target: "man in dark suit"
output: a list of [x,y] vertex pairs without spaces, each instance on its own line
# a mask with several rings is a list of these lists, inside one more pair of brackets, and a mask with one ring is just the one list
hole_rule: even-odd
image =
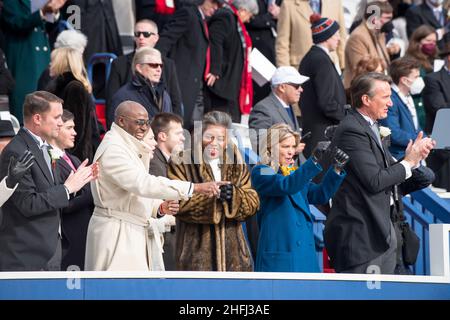
[[272,91],[267,97],[259,102],[253,107],[249,117],[249,127],[252,129],[268,129],[273,125],[279,123],[287,123],[293,130],[298,131],[300,127],[293,111],[292,105],[298,102],[303,91],[302,84],[306,82],[309,78],[301,75],[296,69],[290,66],[284,66],[278,68],[271,79]]
[[[113,96],[118,90],[132,79],[132,61],[136,51],[133,52],[120,56],[112,62],[111,69],[106,90],[106,104],[107,108],[111,107],[111,100]],[[163,66],[161,80],[165,85],[171,99],[172,105],[172,109],[176,113],[182,115],[181,94],[178,81],[175,64],[173,60],[163,56],[162,58]],[[157,25],[153,21],[144,19],[139,21],[135,24],[134,33],[135,46],[136,50],[145,47],[149,47],[153,48],[157,42],[159,38]],[[107,127],[109,128],[114,120],[113,117],[108,117],[107,122]]]
[[[88,225],[94,209],[94,205],[90,185],[86,184],[76,195],[69,200],[69,206],[62,209],[61,216],[62,246],[65,252],[62,258],[61,270],[65,271],[84,270],[84,266],[86,246],[86,240]],[[60,159],[56,162],[56,166],[60,181],[63,181],[68,178],[72,171],[75,173],[81,164],[80,159],[65,150],[73,148],[76,134],[74,120],[74,116],[69,110],[63,110],[62,118],[63,124],[57,137],[48,141],[53,148],[59,151],[61,155]]]
[[398,185],[411,177],[411,170],[427,157],[435,142],[429,138],[424,138],[420,132],[414,143],[409,142],[403,161],[395,162],[381,137],[376,121],[387,116],[388,108],[392,106],[391,98],[390,78],[380,73],[369,73],[355,79],[351,88],[353,106],[334,134],[333,144],[349,155],[350,161],[347,166],[347,176],[333,199],[333,205],[327,219],[324,235],[326,248],[330,256],[332,265],[337,272],[356,273],[377,273],[390,274],[394,273],[397,261],[397,236],[391,219],[400,209]]
[[[428,74],[424,79],[425,87],[422,93],[426,116],[426,121],[425,132],[431,135],[437,111],[444,108],[450,108],[450,41],[445,44],[443,51],[440,53],[440,57],[446,61],[446,64],[440,71]],[[433,185],[437,187],[444,188],[450,191],[450,150],[434,150],[427,161],[428,166],[436,173],[436,179]]]
[[420,25],[429,25],[436,29],[438,33],[441,37],[450,30],[446,30],[447,16],[448,12],[443,6],[443,1],[437,0],[424,0],[422,4],[415,6],[411,6],[407,11],[405,15],[407,24],[407,32],[408,38]]
[[155,47],[161,51],[163,56],[167,56],[175,61],[179,81],[184,109],[184,127],[189,130],[193,128],[193,121],[201,121],[204,111],[204,74],[207,61],[207,52],[209,44],[209,34],[206,19],[213,15],[222,0],[198,0],[192,5],[186,5],[176,11],[172,18],[166,25],[160,34],[160,38]]
[[[185,141],[182,118],[174,114],[166,113],[160,113],[155,116],[152,121],[151,126],[157,145],[154,152],[154,155],[150,163],[150,171],[149,169],[150,175],[167,177],[167,168],[171,155],[184,149],[184,141]],[[172,225],[169,232],[164,233],[164,253],[163,255],[165,270],[172,271],[176,271],[175,252],[176,238],[175,229],[175,225]]]
[[37,91],[26,96],[23,108],[24,112],[24,126],[5,148],[2,153],[0,161],[0,179],[7,175],[9,163],[12,157],[17,159],[25,150],[29,150],[35,158],[35,162],[19,183],[15,192],[3,206],[3,221],[0,231],[0,271],[59,270],[61,261],[60,220],[60,209],[68,206],[70,196],[96,177],[96,165],[87,166],[84,162],[77,172],[71,175],[63,182],[58,180],[58,174],[53,170],[56,157],[47,142],[50,139],[58,136],[62,123],[61,119],[62,111],[62,100],[50,93],[43,91]]
[[335,21],[328,18],[313,15],[311,28],[313,41],[314,44],[302,60],[299,69],[300,73],[311,79],[304,85],[302,97],[299,103],[302,115],[303,128],[304,132],[311,132],[311,138],[305,148],[304,153],[305,157],[309,157],[315,145],[320,141],[327,140],[324,135],[325,129],[329,126],[338,124],[345,117],[345,110],[346,98],[344,86],[335,66],[330,57],[330,53],[336,51],[340,41],[339,24]]

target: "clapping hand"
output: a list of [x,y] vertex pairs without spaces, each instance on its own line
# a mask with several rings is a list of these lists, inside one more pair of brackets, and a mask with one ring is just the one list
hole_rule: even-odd
[[330,141],[319,141],[312,152],[312,157],[314,162],[318,163],[323,156],[324,154],[327,150],[331,143]]
[[340,149],[336,147],[334,151],[333,162],[334,167],[337,173],[340,173],[343,169],[350,159],[350,158],[345,152]]
[[16,185],[22,178],[25,174],[31,167],[34,163],[34,157],[32,153],[27,149],[18,161],[13,157],[11,157],[10,162],[8,168],[8,175],[6,179],[6,184],[9,189],[14,188]]

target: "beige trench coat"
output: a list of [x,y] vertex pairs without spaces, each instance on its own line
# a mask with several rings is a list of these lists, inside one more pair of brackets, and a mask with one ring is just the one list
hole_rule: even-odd
[[[278,35],[276,41],[276,56],[277,66],[292,66],[298,70],[301,61],[313,44],[312,37],[310,18],[313,12],[309,4],[309,0],[284,0],[282,4],[278,19],[277,30]],[[331,18],[339,23],[341,40],[336,52],[331,52],[331,57],[334,62],[338,62],[341,69],[345,69],[345,64],[344,51],[347,34],[345,27],[344,15],[343,11],[342,0],[322,0],[322,17]]]
[[365,56],[379,57],[383,63],[383,71],[385,71],[389,65],[390,61],[389,55],[387,51],[385,36],[382,32],[375,37],[375,33],[369,30],[365,22],[363,22],[352,32],[347,42],[345,50],[345,55],[347,66],[344,72],[344,87],[349,88],[352,80],[353,80],[356,67],[361,59]]
[[114,123],[111,130],[106,134],[95,155],[94,160],[99,162],[99,178],[91,184],[95,207],[88,229],[86,251],[85,270],[137,271],[164,270],[160,235],[161,229],[156,220],[157,210],[162,201],[157,199],[173,200],[187,199],[190,186],[190,182],[172,181],[162,177],[155,177],[149,174],[150,152],[149,146],[136,139]]

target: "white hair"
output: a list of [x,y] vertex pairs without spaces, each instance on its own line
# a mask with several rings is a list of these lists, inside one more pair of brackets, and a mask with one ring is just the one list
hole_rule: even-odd
[[235,0],[231,3],[238,9],[244,9],[253,14],[253,15],[257,15],[259,11],[259,8],[257,0]]
[[77,30],[64,30],[57,36],[55,44],[55,48],[69,47],[79,51],[83,53],[87,44],[88,39],[87,38],[84,34]]

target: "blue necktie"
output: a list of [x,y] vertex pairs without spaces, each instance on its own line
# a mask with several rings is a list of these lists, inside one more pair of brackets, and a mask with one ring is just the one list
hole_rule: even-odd
[[294,111],[293,113],[292,107],[290,104],[287,109],[286,107],[285,110],[286,110],[288,114],[291,119],[294,126],[292,129],[296,129],[295,126],[296,123],[295,118]]

